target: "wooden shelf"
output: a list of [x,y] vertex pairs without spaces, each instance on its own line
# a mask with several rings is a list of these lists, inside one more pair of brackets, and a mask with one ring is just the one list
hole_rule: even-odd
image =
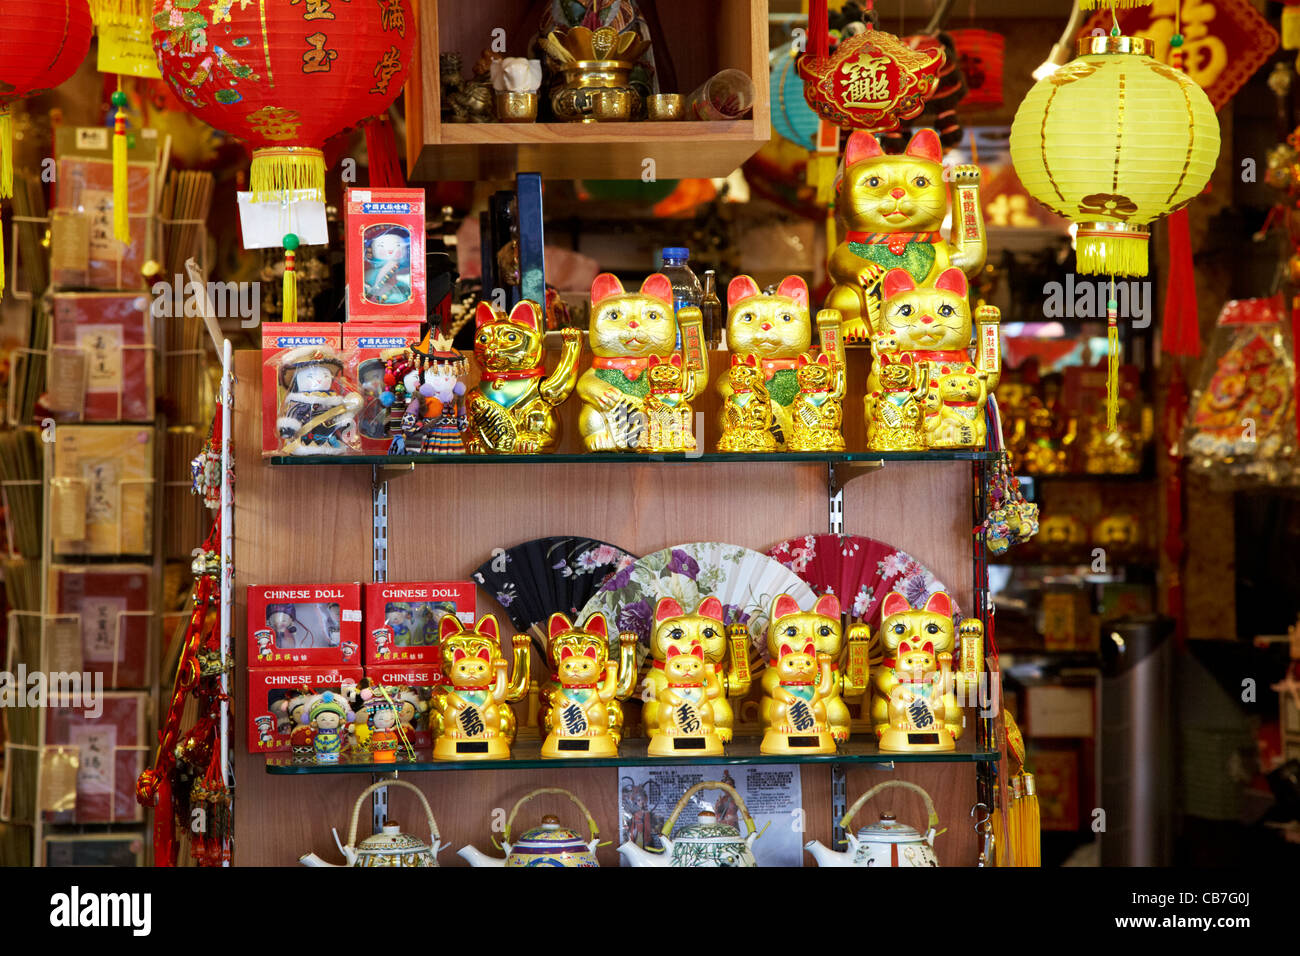
[[409,181],[509,179],[519,172],[538,172],[545,178],[642,179],[648,172],[645,160],[654,159],[653,175],[660,179],[726,177],[771,138],[768,68],[768,1],[712,0],[688,4],[659,4],[658,12],[664,35],[655,55],[663,92],[688,93],[721,68],[743,69],[754,81],[755,97],[750,118],[729,122],[536,123],[508,124],[443,123],[440,108],[439,54],[459,51],[466,76],[497,28],[506,31],[507,56],[523,55],[538,26],[539,4],[517,0],[477,0],[472,5],[455,0],[419,0],[418,9],[420,40],[406,89],[407,153]]

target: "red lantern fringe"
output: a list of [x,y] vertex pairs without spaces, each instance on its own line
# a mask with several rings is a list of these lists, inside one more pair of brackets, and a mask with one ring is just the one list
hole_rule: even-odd
[[372,188],[399,188],[408,186],[398,158],[398,147],[394,130],[387,115],[381,115],[367,122],[364,126],[365,141],[368,160],[369,183]]

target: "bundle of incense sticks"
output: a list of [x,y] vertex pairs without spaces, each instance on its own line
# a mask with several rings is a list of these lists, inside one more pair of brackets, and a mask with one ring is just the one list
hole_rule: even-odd
[[[163,280],[172,285],[171,277],[179,277],[173,286],[185,290],[186,283],[184,264],[189,257],[205,263],[208,237],[205,225],[210,209],[213,190],[212,173],[182,170],[171,172],[160,196],[160,214],[163,224],[163,254],[167,269]],[[182,291],[182,300],[175,303],[158,334],[166,355],[165,388],[170,400],[169,421],[179,424],[198,424],[204,421],[206,379],[204,371],[207,360],[207,342],[202,319],[196,315],[187,315]]]
[[14,553],[28,558],[39,559],[42,553],[43,478],[44,474],[43,447],[39,432],[36,428],[22,427],[0,433],[0,484],[3,488],[9,541],[6,545]]
[[166,517],[163,530],[165,559],[188,559],[195,544],[203,540],[207,512],[201,496],[192,493],[191,462],[201,453],[207,433],[198,426],[169,426],[166,431],[164,454],[164,513]]
[[47,364],[43,355],[32,353],[48,350],[50,314],[42,297],[49,283],[48,253],[43,244],[46,228],[47,209],[40,181],[29,177],[17,177],[14,184],[13,211],[17,234],[18,274],[11,278],[11,291],[30,295],[30,316],[26,346],[33,352],[21,353],[12,366],[7,416],[11,424],[31,422],[35,403],[45,388]]

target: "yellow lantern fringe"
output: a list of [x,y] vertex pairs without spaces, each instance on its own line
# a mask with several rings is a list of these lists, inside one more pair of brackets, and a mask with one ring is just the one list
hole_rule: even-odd
[[2,297],[5,287],[5,254],[3,230],[3,217],[0,215],[0,297]]
[[98,26],[109,24],[128,26],[140,25],[147,21],[151,14],[153,5],[151,0],[88,0],[93,22]]
[[1285,6],[1282,11],[1281,18],[1281,44],[1283,49],[1290,50],[1300,49],[1300,7],[1294,6]]
[[0,199],[13,197],[13,123],[10,108],[0,109]]
[[1151,5],[1155,0],[1078,0],[1080,8],[1084,10],[1090,10],[1100,8],[1104,8],[1108,9],[1113,7],[1128,8]]
[[1149,269],[1148,246],[1148,234],[1092,233],[1086,234],[1081,229],[1076,237],[1076,256],[1078,270],[1081,274],[1142,277],[1147,275]]
[[[115,239],[130,244],[128,143],[125,131],[126,114],[125,105],[117,107],[114,123],[114,132],[112,144],[113,192],[113,230]],[[117,92],[121,93],[121,79],[119,75]]]
[[298,191],[308,190],[312,193],[306,198],[324,201],[325,165],[323,152],[319,149],[285,147],[254,149],[250,175],[251,202],[268,202],[285,200]]

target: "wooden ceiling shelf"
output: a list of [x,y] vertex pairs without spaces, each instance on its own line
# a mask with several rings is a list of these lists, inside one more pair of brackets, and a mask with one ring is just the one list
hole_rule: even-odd
[[519,171],[538,172],[545,178],[642,179],[649,171],[656,178],[725,177],[771,138],[768,78],[767,1],[749,3],[727,0],[658,4],[666,55],[655,49],[664,92],[688,93],[720,69],[737,67],[754,79],[755,99],[751,118],[729,122],[531,123],[443,123],[440,113],[439,53],[461,52],[466,74],[498,28],[505,31],[507,55],[522,55],[536,32],[543,5],[533,0],[419,0],[419,60],[413,67],[406,94],[408,170],[411,182],[511,178]]

